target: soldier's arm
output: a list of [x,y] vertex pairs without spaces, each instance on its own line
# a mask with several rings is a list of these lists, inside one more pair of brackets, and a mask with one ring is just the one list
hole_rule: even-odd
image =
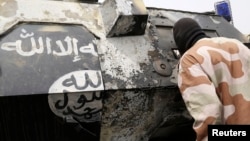
[[[208,77],[203,71],[199,64],[195,64],[191,65],[185,64],[184,65],[182,61],[179,72],[178,77],[178,85],[181,91],[183,99],[190,114],[191,114],[195,121],[193,126],[195,131],[196,131],[197,136],[197,140],[200,140],[206,137],[207,137],[207,125],[212,124],[221,123],[222,117],[221,118],[222,107],[221,103],[216,93],[216,91],[215,87]],[[188,63],[188,59],[183,62]]]

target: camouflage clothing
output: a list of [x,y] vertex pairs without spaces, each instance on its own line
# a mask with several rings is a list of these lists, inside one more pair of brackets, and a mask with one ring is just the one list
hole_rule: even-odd
[[212,124],[250,124],[250,50],[240,42],[234,39],[231,39],[220,37],[214,38],[204,38],[195,43],[188,51],[187,50],[180,60],[178,78],[178,85],[182,94],[183,99],[190,113],[195,120],[193,127],[196,132],[198,141],[203,140],[207,140],[207,125]]

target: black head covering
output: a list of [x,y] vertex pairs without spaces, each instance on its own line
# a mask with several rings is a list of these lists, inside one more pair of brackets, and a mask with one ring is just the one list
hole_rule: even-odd
[[173,34],[175,42],[178,48],[181,55],[182,55],[190,48],[200,39],[203,38],[208,37],[202,30],[198,23],[194,20],[190,18],[183,18],[176,22],[173,28]]

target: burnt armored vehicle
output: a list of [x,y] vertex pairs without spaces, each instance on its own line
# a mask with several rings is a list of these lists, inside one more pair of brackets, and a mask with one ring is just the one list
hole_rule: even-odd
[[176,82],[176,65],[179,59],[179,55],[172,36],[172,27],[177,20],[183,17],[190,17],[195,19],[199,22],[206,33],[211,36],[224,36],[238,39],[247,44],[246,37],[223,18],[213,14],[193,13],[189,12],[164,9],[146,8],[141,0],[107,0],[101,3],[93,0],[78,2],[21,0],[0,0],[0,7],[0,105],[0,141],[67,141],[78,140],[101,141],[142,141],[155,140],[162,137],[175,140],[181,137],[193,139],[194,133],[191,128],[192,119],[186,110],[178,90]]

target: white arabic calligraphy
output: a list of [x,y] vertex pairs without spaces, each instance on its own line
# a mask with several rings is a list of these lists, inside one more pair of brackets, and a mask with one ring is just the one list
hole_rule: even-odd
[[[34,34],[33,32],[32,33],[27,33],[27,31],[24,29],[21,30],[23,33],[20,34],[20,36],[21,38],[28,38],[28,37],[32,37]],[[23,34],[24,33],[24,34]]]
[[48,93],[63,93],[64,91],[71,92],[78,92],[89,91],[93,91],[104,90],[104,88],[102,78],[101,71],[91,70],[81,70],[77,71],[71,72],[62,76],[52,84],[50,88]]
[[[14,42],[6,42],[1,45],[1,49],[7,51],[16,51],[19,55],[26,56],[31,56],[37,54],[42,54],[46,48],[47,52],[47,54],[52,54],[58,56],[65,56],[70,55],[74,53],[75,57],[76,58],[72,61],[76,61],[80,60],[79,56],[79,52],[82,53],[87,53],[91,54],[95,56],[98,56],[97,52],[95,51],[93,43],[90,43],[86,46],[80,46],[82,47],[78,48],[78,41],[76,38],[72,38],[68,36],[65,37],[64,41],[66,44],[66,48],[64,45],[62,41],[60,40],[56,40],[55,43],[57,46],[56,48],[52,46],[51,41],[53,40],[48,37],[45,38],[45,45],[44,42],[44,38],[40,36],[37,40],[33,37],[34,35],[34,33],[26,33],[28,32],[24,29],[22,29],[23,34],[22,32],[20,35],[21,38],[29,38],[30,36],[31,48],[29,51],[25,51],[22,46],[22,40],[17,40]],[[37,43],[38,41],[38,45]]]

